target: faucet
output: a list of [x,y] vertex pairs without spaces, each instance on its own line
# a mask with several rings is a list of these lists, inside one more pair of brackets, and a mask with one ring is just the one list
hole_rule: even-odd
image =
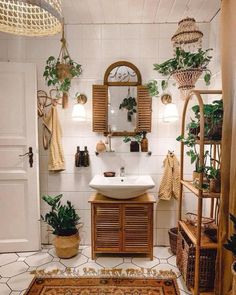
[[120,177],[124,177],[125,175],[125,167],[121,167],[120,170]]

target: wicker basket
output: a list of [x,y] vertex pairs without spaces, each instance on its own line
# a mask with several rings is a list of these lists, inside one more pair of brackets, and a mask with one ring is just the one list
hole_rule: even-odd
[[[185,233],[181,229],[178,234],[177,245],[177,256],[176,263],[177,261],[177,266],[182,274],[187,287],[189,290],[194,287],[195,262],[195,247],[191,241]],[[200,256],[200,275],[199,286],[202,291],[206,291],[214,289],[215,269],[215,261],[217,252],[216,249],[201,249]]]
[[176,255],[177,249],[177,241],[178,233],[178,229],[179,228],[175,227],[168,230],[170,231],[168,231],[169,237],[170,247],[173,254]]
[[180,90],[190,90],[194,88],[195,86],[195,84],[203,72],[202,69],[197,69],[196,67],[196,69],[178,70],[177,70],[172,73],[172,77],[175,79],[178,84]]

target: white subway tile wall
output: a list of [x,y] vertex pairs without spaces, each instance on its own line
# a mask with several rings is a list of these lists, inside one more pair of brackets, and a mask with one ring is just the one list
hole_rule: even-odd
[[[92,116],[92,84],[102,84],[105,70],[111,63],[121,60],[127,60],[135,64],[141,70],[143,84],[153,78],[161,79],[153,69],[153,64],[158,63],[167,58],[171,58],[173,52],[170,38],[176,29],[176,24],[144,24],[140,25],[134,24],[121,25],[115,24],[113,25],[66,25],[66,36],[71,57],[83,65],[83,73],[81,77],[73,81],[69,103],[69,108],[64,110],[58,107],[63,133],[62,139],[66,162],[66,170],[60,173],[48,173],[47,168],[48,152],[42,148],[42,133],[41,122],[39,118],[40,190],[40,195],[46,194],[53,195],[62,193],[65,200],[71,200],[81,217],[83,223],[82,234],[82,244],[90,244],[90,234],[91,228],[89,198],[93,192],[89,187],[89,182],[94,175],[109,170],[119,171],[120,167],[125,166],[126,174],[150,174],[157,185],[150,191],[157,199],[157,194],[163,169],[163,162],[168,150],[173,150],[179,158],[179,143],[175,140],[180,132],[180,121],[169,124],[162,122],[162,115],[163,105],[158,97],[153,98],[152,133],[148,134],[149,148],[152,152],[151,158],[143,153],[130,153],[128,144],[123,143],[122,138],[112,138],[112,147],[116,153],[95,156],[95,144],[104,136],[92,132],[91,124]],[[1,33],[0,38],[0,60],[31,62],[37,64],[38,80],[38,89],[48,90],[43,79],[43,71],[46,59],[51,55],[58,56],[60,46],[60,35],[43,38],[32,38],[16,37]],[[168,245],[168,229],[177,225],[177,203],[174,199],[170,201],[159,201],[155,207],[154,240],[154,245]],[[73,121],[71,115],[73,104],[73,96],[77,91],[87,95],[88,101],[85,108],[89,116],[88,122],[82,123]],[[76,151],[76,146],[87,146],[90,154],[90,167],[84,168],[74,168],[74,155]],[[184,211],[196,211],[196,199],[192,197],[190,193],[186,193],[184,201]],[[170,85],[169,91],[173,94],[173,102],[177,104],[180,116],[183,104],[177,87]],[[52,241],[51,230],[42,222],[42,243],[48,243]],[[210,24],[201,24],[200,26],[204,33],[204,45],[208,48]],[[44,214],[48,207],[41,201],[41,213]],[[213,37],[214,41],[218,33],[214,31],[215,27],[212,23]],[[188,163],[186,173],[191,174],[192,169]],[[205,87],[201,79],[198,83],[198,87]]]

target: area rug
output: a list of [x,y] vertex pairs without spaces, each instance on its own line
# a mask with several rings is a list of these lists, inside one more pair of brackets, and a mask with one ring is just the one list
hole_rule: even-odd
[[117,278],[103,277],[98,278],[94,277],[65,278],[45,277],[35,277],[32,282],[28,290],[25,295],[95,295],[178,295],[180,294],[177,286],[176,279],[172,278],[168,279],[140,278]]

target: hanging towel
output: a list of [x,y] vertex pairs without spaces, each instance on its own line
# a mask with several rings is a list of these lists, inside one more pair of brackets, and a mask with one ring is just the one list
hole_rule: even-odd
[[163,174],[158,194],[159,198],[163,200],[170,200],[173,196],[176,200],[177,199],[179,198],[180,190],[180,168],[179,163],[175,155],[171,152],[169,152],[164,161],[164,174]]
[[43,124],[44,128],[43,133],[43,144],[45,149],[49,149],[48,170],[51,171],[57,172],[64,170],[65,170],[65,163],[62,146],[61,141],[61,135],[62,135],[60,122],[59,120],[56,106],[52,105],[52,106],[49,112],[43,116]]

